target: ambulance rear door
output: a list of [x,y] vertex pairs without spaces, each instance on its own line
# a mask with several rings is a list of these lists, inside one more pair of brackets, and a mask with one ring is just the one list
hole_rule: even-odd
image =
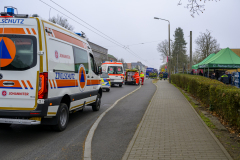
[[39,50],[38,35],[38,27],[37,20],[32,18],[0,18],[0,103],[0,110],[33,110],[37,107],[38,85],[37,81],[39,76],[38,74],[39,68],[39,58],[37,54]]
[[109,64],[108,67],[108,72],[111,82],[123,82],[123,69],[122,65],[114,64]]

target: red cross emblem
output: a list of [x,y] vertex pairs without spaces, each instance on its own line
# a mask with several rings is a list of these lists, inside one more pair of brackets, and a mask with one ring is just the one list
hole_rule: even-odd
[[2,96],[6,96],[7,95],[7,91],[2,91]]
[[58,59],[58,53],[59,52],[55,51],[55,58]]

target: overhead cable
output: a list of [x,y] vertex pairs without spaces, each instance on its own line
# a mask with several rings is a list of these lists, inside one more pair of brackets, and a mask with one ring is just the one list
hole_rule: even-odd
[[[101,33],[101,34],[100,34],[86,26],[82,24],[70,17],[53,7],[45,2],[41,0],[38,1],[40,1],[51,8],[52,8],[58,12],[72,20],[77,23],[91,31],[103,38],[122,48],[126,50],[128,52],[136,57],[137,57],[145,61],[144,59],[143,59],[127,47],[118,42],[105,34],[94,27],[90,25],[86,22],[81,19],[73,14],[74,13],[69,12],[68,10],[59,5],[54,2],[55,1],[49,0],[51,1],[55,4],[57,5],[72,15],[88,25],[94,29]],[[103,34],[105,36],[100,35]]]

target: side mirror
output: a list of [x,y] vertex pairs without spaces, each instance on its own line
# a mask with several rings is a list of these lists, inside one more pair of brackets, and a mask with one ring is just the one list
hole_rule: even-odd
[[98,66],[98,74],[102,74],[102,67]]

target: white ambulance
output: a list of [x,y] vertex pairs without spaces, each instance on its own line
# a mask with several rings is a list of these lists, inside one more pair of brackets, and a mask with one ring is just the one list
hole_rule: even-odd
[[84,38],[60,26],[40,18],[36,16],[28,18],[28,15],[22,15],[14,14],[14,8],[10,7],[6,12],[1,12],[0,19],[0,127],[5,127],[12,124],[35,125],[41,124],[52,125],[55,130],[61,131],[65,129],[67,125],[70,113],[81,110],[88,105],[92,106],[92,111],[98,111],[100,108],[102,94],[102,90],[100,85],[101,81],[99,74],[101,74],[101,67],[96,66],[92,52],[88,43]]
[[124,73],[123,66],[122,62],[105,61],[101,66],[102,66],[102,72],[104,72],[108,73],[108,74],[110,78],[111,86],[115,85],[113,84],[118,84],[120,88],[121,87],[122,87],[124,80]]

